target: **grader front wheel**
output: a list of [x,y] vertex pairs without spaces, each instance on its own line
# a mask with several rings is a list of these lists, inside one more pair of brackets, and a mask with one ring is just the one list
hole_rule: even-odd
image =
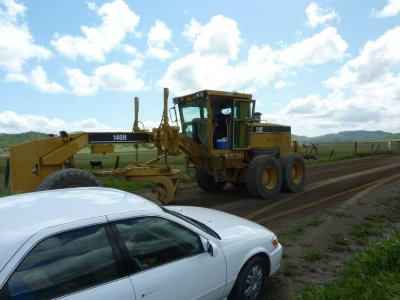
[[87,171],[79,169],[72,168],[68,169],[63,169],[55,172],[47,176],[40,184],[37,189],[37,191],[41,191],[57,189],[69,188],[78,187],[101,186],[100,182],[94,175]]
[[216,182],[215,179],[206,172],[200,169],[196,168],[196,179],[199,187],[205,191],[208,192],[219,192],[225,187],[226,183],[227,182]]
[[282,179],[282,172],[279,163],[275,157],[268,155],[260,155],[253,158],[250,162],[245,175],[245,180],[247,189],[252,196],[259,198],[265,199],[269,199],[275,197],[279,192],[281,187]]

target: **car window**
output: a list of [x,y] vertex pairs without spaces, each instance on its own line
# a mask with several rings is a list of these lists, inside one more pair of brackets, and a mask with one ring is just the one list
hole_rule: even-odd
[[102,283],[118,278],[118,273],[116,263],[110,243],[104,226],[99,225],[89,227],[62,233],[52,236],[42,241],[34,247],[18,266],[8,281],[8,288],[11,299],[49,299],[90,287]]
[[141,271],[173,261],[204,252],[199,235],[180,225],[168,220],[156,217],[141,218],[126,220],[115,222],[117,228],[123,240],[134,265],[137,271]]

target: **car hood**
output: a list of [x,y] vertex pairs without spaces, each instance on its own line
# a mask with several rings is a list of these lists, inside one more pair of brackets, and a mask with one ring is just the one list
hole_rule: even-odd
[[196,220],[206,225],[215,231],[223,239],[230,239],[259,234],[267,234],[273,236],[273,233],[264,227],[260,225],[240,217],[227,213],[211,209],[205,208],[186,206],[167,206],[166,208]]

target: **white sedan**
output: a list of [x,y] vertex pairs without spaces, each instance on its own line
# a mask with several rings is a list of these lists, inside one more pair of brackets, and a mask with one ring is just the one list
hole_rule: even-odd
[[278,270],[283,250],[274,234],[262,226],[241,218],[215,210],[196,207],[178,206],[160,207],[141,197],[114,189],[98,188],[75,188],[32,193],[0,198],[0,299],[8,300],[23,299],[51,299],[55,298],[70,299],[160,299],[164,300],[195,299],[261,299],[264,279]]

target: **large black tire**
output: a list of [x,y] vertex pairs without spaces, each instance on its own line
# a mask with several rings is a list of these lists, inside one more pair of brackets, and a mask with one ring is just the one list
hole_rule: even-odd
[[264,282],[266,274],[265,262],[263,260],[260,256],[255,256],[248,261],[244,266],[240,272],[237,278],[228,298],[230,300],[256,300],[261,299],[262,295]]
[[202,189],[207,192],[220,192],[225,187],[226,183],[227,182],[216,182],[215,179],[206,172],[197,168],[196,169],[196,179],[199,187]]
[[302,156],[296,153],[289,153],[282,155],[279,161],[282,168],[282,190],[290,192],[298,192],[303,190],[304,188],[307,172],[306,166],[304,160]]
[[71,169],[63,169],[55,172],[47,176],[40,184],[37,189],[37,191],[41,191],[57,189],[69,188],[78,187],[101,186],[100,181],[94,175],[87,171],[79,169],[69,168]]
[[247,189],[252,196],[259,198],[266,199],[270,199],[276,196],[279,192],[281,188],[282,178],[282,172],[281,167],[277,159],[270,155],[258,155],[251,160],[247,168],[245,176],[245,180]]

